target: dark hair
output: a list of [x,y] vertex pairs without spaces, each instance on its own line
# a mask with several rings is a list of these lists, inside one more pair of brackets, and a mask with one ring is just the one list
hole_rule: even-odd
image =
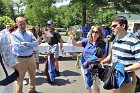
[[28,29],[33,31],[33,33],[36,33],[36,30],[34,26],[33,26]]
[[34,26],[30,27],[29,30],[31,30],[34,36],[37,38],[37,32]]
[[112,22],[119,22],[120,26],[121,25],[125,24],[126,26],[125,25],[125,30],[129,29],[128,28],[128,22],[126,18],[127,17],[122,16],[118,16],[112,20],[114,21]]
[[11,33],[15,30],[13,25],[11,25],[9,29],[10,34]]
[[89,39],[89,41],[92,41],[93,40],[92,35],[93,30],[96,29],[97,29],[97,30],[99,34],[99,39],[98,37],[97,41],[103,41],[104,39],[104,35],[103,30],[100,26],[96,26],[92,28],[91,31]]

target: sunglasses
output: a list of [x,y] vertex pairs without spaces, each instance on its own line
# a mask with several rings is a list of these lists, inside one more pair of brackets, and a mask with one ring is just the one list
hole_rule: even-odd
[[92,31],[92,33],[99,34],[99,32],[97,31]]
[[117,24],[113,24],[115,25],[111,25],[110,28],[116,28],[117,26]]

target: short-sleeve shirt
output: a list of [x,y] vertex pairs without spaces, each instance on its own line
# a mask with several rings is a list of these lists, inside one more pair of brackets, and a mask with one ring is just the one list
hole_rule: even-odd
[[119,62],[125,65],[128,65],[133,64],[137,62],[140,62],[140,42],[138,38],[136,38],[136,37],[133,33],[129,33],[129,31],[126,36],[124,38],[120,39],[116,38],[113,44],[112,49],[112,62]]
[[61,38],[60,34],[58,32],[52,31],[51,30],[52,37],[51,37],[49,42],[47,43],[50,45],[58,44]]
[[[83,48],[84,46],[83,54],[81,60],[81,64],[83,64],[85,62],[89,61],[88,57],[91,55],[94,55],[94,53],[96,49],[96,45],[86,39],[85,39],[81,41],[82,43]],[[104,50],[104,54],[106,54],[106,46],[105,44]]]
[[83,38],[87,38],[87,35],[89,31],[89,28],[87,27],[83,27],[82,30],[82,36]]
[[103,33],[104,31],[104,38],[106,38],[109,34],[109,30],[105,28],[104,27]]

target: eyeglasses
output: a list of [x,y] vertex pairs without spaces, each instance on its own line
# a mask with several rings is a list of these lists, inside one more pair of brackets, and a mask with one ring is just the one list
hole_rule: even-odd
[[92,33],[99,34],[99,32],[97,31],[92,31]]
[[117,26],[117,24],[113,24],[115,25],[111,25],[110,28],[116,28]]

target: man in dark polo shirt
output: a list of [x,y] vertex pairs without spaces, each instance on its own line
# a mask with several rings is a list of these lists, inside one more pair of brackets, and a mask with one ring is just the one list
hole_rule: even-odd
[[54,64],[56,75],[59,76],[60,75],[59,68],[58,60],[59,56],[59,44],[57,43],[60,43],[60,49],[62,53],[63,49],[63,41],[59,33],[55,31],[54,27],[53,26],[53,21],[51,20],[50,19],[47,23],[47,30],[49,31],[46,32],[47,38],[46,36],[47,40],[47,43],[51,46],[56,45],[56,51],[55,49],[56,52],[54,54],[55,62],[54,63],[56,64]]

